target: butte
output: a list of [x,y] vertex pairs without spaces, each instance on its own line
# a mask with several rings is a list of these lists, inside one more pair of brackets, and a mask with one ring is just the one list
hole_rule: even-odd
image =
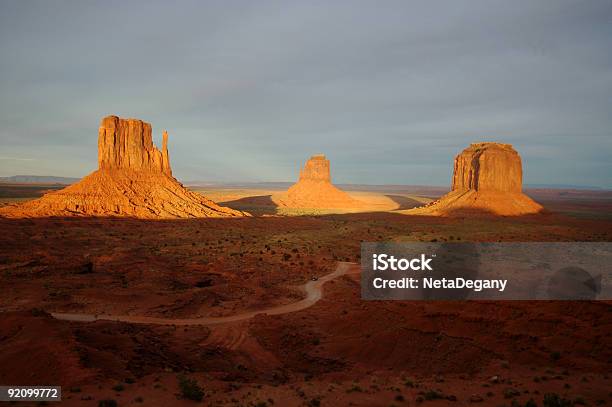
[[480,213],[507,216],[514,216],[534,214],[543,212],[543,207],[522,193],[522,166],[521,159],[518,153],[511,145],[491,142],[483,142],[472,144],[455,157],[451,192],[423,207],[413,209],[405,212],[411,214],[418,214],[447,216]]
[[347,209],[358,208],[362,206],[362,202],[355,199],[350,196],[345,192],[336,187],[331,183],[330,166],[330,162],[322,153],[311,157],[300,170],[299,180],[287,190],[286,195],[279,200],[279,206],[291,208],[326,209]]
[[154,146],[152,139],[152,129],[150,124],[137,119],[122,119],[115,116],[109,116],[102,119],[98,135],[98,169],[78,182],[61,190],[49,193],[38,199],[15,206],[8,206],[0,210],[0,215],[8,217],[90,216],[107,217],[126,217],[155,219],[164,218],[229,217],[249,215],[243,212],[220,206],[199,194],[188,190],[172,176],[167,147],[168,137],[167,131],[163,133],[163,143],[161,151]]

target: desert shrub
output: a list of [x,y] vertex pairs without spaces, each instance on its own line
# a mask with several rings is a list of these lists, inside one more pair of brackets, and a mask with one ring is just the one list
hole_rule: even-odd
[[504,397],[504,398],[508,399],[519,396],[521,392],[513,388],[507,388],[503,391]]
[[117,407],[117,405],[118,405],[116,401],[112,399],[103,399],[105,400],[100,400],[98,404],[98,407]]
[[182,396],[184,398],[196,401],[201,401],[204,396],[204,392],[202,388],[198,384],[196,380],[183,375],[178,376],[179,385],[179,389]]
[[573,407],[574,403],[571,401],[564,398],[561,398],[558,394],[554,393],[545,393],[543,401],[543,407]]
[[587,404],[583,397],[581,396],[577,396],[574,400],[574,405],[583,405],[581,406],[587,405]]
[[113,385],[112,389],[118,392],[120,392],[124,390],[124,386],[122,384],[118,384],[114,386]]
[[429,400],[444,399],[444,395],[442,392],[435,390],[429,390],[423,394],[425,400]]
[[90,261],[83,264],[79,265],[75,271],[76,274],[90,274],[94,272],[94,266],[93,262]]
[[47,312],[40,308],[32,308],[30,311],[32,316],[37,317],[42,317],[50,315]]
[[358,385],[353,385],[351,388],[347,389],[346,393],[357,392],[363,392],[362,388]]
[[320,407],[321,405],[321,401],[317,398],[312,398],[308,403],[308,407]]
[[407,378],[406,378],[404,382],[404,384],[406,387],[410,387],[410,388],[414,387],[414,383],[411,379]]
[[[484,401],[483,397],[481,395],[477,394],[472,394],[469,399],[470,403],[479,403]],[[514,403],[510,406],[513,407],[518,407],[520,406],[515,406]]]

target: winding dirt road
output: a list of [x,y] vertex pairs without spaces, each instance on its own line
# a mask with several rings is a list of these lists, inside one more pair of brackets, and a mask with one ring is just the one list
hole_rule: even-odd
[[209,317],[181,319],[126,315],[122,316],[112,315],[105,315],[70,313],[52,312],[50,316],[60,320],[86,322],[91,322],[99,320],[114,321],[130,323],[185,326],[194,325],[215,325],[246,320],[260,314],[277,315],[299,311],[307,308],[317,303],[323,296],[323,292],[322,288],[325,283],[346,274],[357,274],[360,270],[350,271],[351,267],[355,263],[339,262],[335,271],[322,277],[315,281],[309,281],[301,287],[307,293],[305,298],[296,302],[262,310],[250,311],[224,317]]

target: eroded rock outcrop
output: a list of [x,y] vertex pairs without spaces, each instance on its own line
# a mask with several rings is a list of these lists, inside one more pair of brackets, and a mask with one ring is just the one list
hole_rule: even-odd
[[109,116],[102,119],[98,136],[98,169],[78,182],[64,189],[47,194],[39,199],[27,202],[21,205],[5,207],[0,210],[0,215],[11,217],[82,216],[121,216],[141,218],[171,218],[243,216],[248,214],[220,206],[197,193],[188,190],[172,176],[167,147],[168,135],[164,130],[162,150],[153,145],[151,125],[138,119],[122,119],[115,116]]
[[154,146],[152,140],[152,129],[150,124],[137,119],[120,119],[116,115],[103,118],[99,129],[98,142],[98,157],[99,169],[129,169],[164,173],[171,176],[171,172],[167,148],[168,136],[167,132],[163,131],[163,143],[161,152]]
[[478,143],[472,145],[464,150],[455,158],[452,185],[452,191],[462,191],[469,190],[484,191],[488,190],[515,193],[522,193],[522,167],[520,155],[509,144],[491,143]]
[[322,153],[311,157],[300,170],[300,174],[298,182],[289,188],[285,196],[280,201],[278,205],[293,208],[332,209],[344,208],[349,209],[359,207],[363,204],[336,187],[331,183],[330,166],[330,162]]
[[424,207],[413,209],[410,213],[417,213],[439,215],[448,215],[478,212],[509,216],[523,215],[541,212],[544,208],[522,193],[522,165],[520,156],[510,144],[484,142],[472,144],[455,157],[451,192],[439,199]]
[[304,165],[300,170],[299,181],[310,181],[331,183],[330,167],[330,163],[328,159],[323,154],[319,154],[311,157]]

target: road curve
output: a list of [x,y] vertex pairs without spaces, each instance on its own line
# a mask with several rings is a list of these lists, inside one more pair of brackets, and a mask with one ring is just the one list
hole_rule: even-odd
[[265,309],[245,312],[225,317],[179,318],[167,318],[126,315],[122,316],[114,315],[105,315],[52,312],[51,316],[56,319],[60,320],[86,322],[91,322],[99,320],[112,321],[131,323],[165,325],[189,326],[198,325],[214,325],[234,322],[246,320],[260,314],[277,315],[299,311],[307,308],[317,303],[323,297],[323,292],[322,288],[325,283],[346,274],[353,274],[360,271],[350,271],[350,267],[355,263],[339,262],[335,271],[322,277],[315,281],[309,281],[301,287],[307,293],[305,298],[296,302]]

